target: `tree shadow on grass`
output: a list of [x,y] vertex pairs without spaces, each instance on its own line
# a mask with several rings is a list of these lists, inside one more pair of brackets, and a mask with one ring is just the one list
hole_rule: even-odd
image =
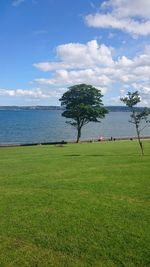
[[138,156],[142,157],[140,156],[145,157],[149,157],[150,155],[148,154],[142,156],[141,154],[108,154],[110,155],[106,154],[92,154],[86,155],[82,154],[84,155],[80,154],[68,154],[70,155],[65,155],[65,157],[122,157],[126,156],[133,157],[137,156],[138,158]]
[[[84,155],[80,154],[71,154],[67,155],[64,156],[68,157],[103,157],[108,155],[98,154],[100,155],[86,155],[82,154]],[[115,156],[114,154],[113,156]]]
[[70,154],[68,155],[64,155],[67,157],[78,157],[83,155],[77,154]]
[[137,153],[133,154],[108,154],[110,155],[106,154],[96,154],[86,155],[84,156],[91,157],[121,157],[128,156],[131,157],[129,156],[133,157],[137,156],[144,157],[149,157],[150,155],[146,154],[148,155],[143,155],[143,156],[140,154],[135,154]]

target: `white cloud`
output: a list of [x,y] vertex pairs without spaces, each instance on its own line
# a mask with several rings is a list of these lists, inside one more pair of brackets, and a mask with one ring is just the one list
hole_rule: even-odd
[[46,79],[42,78],[40,79],[36,79],[35,81],[42,85],[52,86],[62,86],[62,85],[67,87],[71,85],[83,83],[91,84],[97,87],[102,89],[102,93],[105,93],[108,89],[108,87],[111,82],[111,81],[107,75],[103,74],[100,73],[100,70],[97,70],[87,69],[85,70],[78,70],[80,71],[74,70],[76,71],[59,70],[57,71],[54,78],[52,79]]
[[59,45],[56,49],[57,58],[59,58],[59,62],[45,62],[35,63],[34,66],[39,69],[43,71],[48,71],[60,69],[73,69],[78,68],[82,69],[90,67],[94,67],[97,65],[110,65],[113,63],[112,58],[112,53],[111,48],[108,47],[103,44],[101,45],[100,46],[96,40],[92,40],[92,41],[85,43],[87,44],[73,43]]
[[150,34],[150,20],[148,20],[143,22],[136,20],[128,18],[119,19],[114,16],[110,14],[98,14],[98,13],[94,15],[89,15],[86,17],[86,21],[89,26],[100,28],[112,28],[121,30],[127,32],[131,34],[142,35],[146,35]]
[[58,70],[56,69],[61,69],[65,68],[66,69],[70,67],[71,67],[71,66],[62,62],[42,62],[38,63],[34,63],[33,66],[40,70],[44,72]]
[[0,96],[18,97],[23,97],[31,99],[44,99],[48,98],[55,97],[57,98],[61,96],[65,89],[53,90],[46,90],[39,88],[36,88],[32,89],[0,89]]
[[130,33],[134,37],[137,35],[141,35],[145,36],[150,34],[150,1],[148,0],[108,0],[110,1],[105,1],[102,3],[100,12],[95,14],[90,14],[85,17],[85,20],[88,26],[92,27],[103,28],[110,28],[117,29]]
[[16,7],[23,3],[24,2],[26,1],[24,0],[15,0],[12,2],[12,6]]
[[[107,92],[111,90],[113,94],[118,92],[118,94],[122,95],[131,90],[138,90],[142,98],[142,104],[148,103],[150,107],[150,46],[146,46],[144,51],[134,57],[130,58],[123,56],[113,59],[113,53],[114,49],[103,44],[99,45],[97,41],[93,40],[85,44],[75,43],[61,45],[56,48],[57,56],[56,61],[50,62],[45,62],[34,64],[35,67],[43,71],[50,71],[50,77],[48,78],[43,77],[35,79],[34,83],[38,84],[37,88],[29,89],[0,89],[0,96],[19,97],[23,97],[26,99],[32,99],[37,100],[54,98],[59,99],[66,89],[68,87],[72,85],[82,83],[91,84],[102,91],[107,97]],[[119,96],[109,100],[109,101],[113,101],[113,105],[119,103]]]
[[112,12],[118,17],[133,17],[137,16],[139,17],[148,18],[149,20],[150,14],[150,1],[148,0],[107,0],[109,1],[104,1],[101,6],[101,7],[103,10],[107,10],[108,8],[112,9]]
[[[146,46],[145,50],[141,53],[132,58],[125,56],[118,57],[117,59],[113,59],[113,48],[108,47],[102,43],[100,46],[96,40],[93,40],[85,44],[74,43],[61,45],[56,48],[57,56],[57,61],[53,62],[45,62],[34,64],[35,67],[43,71],[47,71],[52,72],[50,78],[44,78],[42,77],[35,80],[40,86],[44,86],[52,88],[67,87],[74,84],[83,83],[91,84],[96,87],[101,89],[104,95],[108,90],[115,90],[115,85],[120,86],[120,88],[126,91],[131,90],[135,88],[133,85],[137,84],[140,85],[140,93],[144,96],[146,88],[145,85],[149,83],[150,79],[150,46]],[[148,96],[150,93],[148,90]]]
[[66,86],[81,83],[88,83],[98,87],[103,88],[102,91],[105,92],[111,82],[110,77],[102,71],[108,66],[111,67],[114,63],[112,57],[112,48],[108,47],[102,43],[100,46],[96,40],[93,40],[86,43],[87,44],[73,43],[65,44],[61,45],[56,48],[57,58],[57,62],[42,62],[34,64],[35,67],[45,72],[48,71],[54,71],[53,75],[50,79],[41,78],[34,80],[42,85],[55,86]]
[[141,105],[143,105],[150,106],[150,80],[149,83],[139,84],[137,83],[133,83],[133,88],[139,92],[141,96]]

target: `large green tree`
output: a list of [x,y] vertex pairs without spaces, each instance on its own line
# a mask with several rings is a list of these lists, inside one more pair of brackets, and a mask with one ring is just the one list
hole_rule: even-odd
[[129,122],[134,124],[136,128],[136,131],[139,144],[141,149],[142,155],[144,154],[143,145],[141,139],[141,133],[150,121],[148,119],[149,113],[150,115],[149,109],[145,107],[141,112],[139,112],[137,111],[135,106],[140,102],[141,102],[141,99],[139,94],[138,91],[134,91],[136,92],[128,92],[127,96],[123,98],[121,98],[121,101],[125,103],[130,109],[131,111],[131,116],[130,114],[131,119]]
[[97,89],[91,85],[83,84],[78,84],[68,88],[69,90],[63,94],[62,98],[60,99],[61,103],[61,104],[65,109],[61,116],[63,116],[72,120],[66,122],[74,126],[77,130],[77,138],[76,142],[78,143],[81,136],[81,131],[82,127],[90,122],[100,122],[99,118],[100,119],[104,118],[106,113],[108,113],[108,112],[104,107],[102,101],[102,96],[101,91]]

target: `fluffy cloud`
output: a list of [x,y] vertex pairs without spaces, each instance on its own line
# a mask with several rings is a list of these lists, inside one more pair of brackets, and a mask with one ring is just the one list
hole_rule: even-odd
[[90,67],[94,67],[97,65],[101,66],[106,65],[110,65],[113,63],[112,58],[112,53],[111,48],[108,47],[103,44],[99,45],[96,40],[92,40],[86,44],[74,43],[59,45],[56,49],[57,58],[59,58],[59,62],[43,62],[34,64],[34,66],[43,71],[48,71],[60,69],[74,69],[78,68],[82,69]]
[[147,18],[149,19],[150,15],[150,1],[148,0],[111,0],[107,0],[109,1],[104,1],[101,6],[102,9],[104,10],[109,8],[113,10],[111,11],[118,17],[135,17],[135,16]]
[[108,1],[104,1],[101,6],[100,12],[99,12],[95,14],[90,14],[85,17],[85,20],[88,26],[92,27],[103,28],[112,28],[121,30],[129,33],[133,35],[141,35],[145,36],[150,34],[150,1],[148,0],[110,0]]
[[91,41],[84,44],[76,43],[72,43],[61,45],[56,48],[57,58],[60,61],[54,62],[42,62],[34,64],[34,66],[44,72],[49,71],[54,71],[53,77],[48,79],[42,78],[36,79],[35,81],[42,85],[57,86],[66,86],[81,83],[88,83],[101,88],[102,92],[105,93],[111,81],[108,75],[102,72],[107,66],[111,67],[114,63],[112,57],[112,48],[108,47],[103,44],[99,45],[95,39]]
[[[73,70],[75,71],[60,70],[56,71],[55,77],[51,79],[46,79],[42,78],[40,79],[36,79],[35,81],[42,85],[47,85],[62,86],[62,85],[66,86],[70,85],[83,83],[92,84],[97,87],[99,86],[105,88],[109,87],[108,86],[111,82],[110,78],[106,75],[101,73],[100,69],[95,70],[91,69],[88,69],[84,70]],[[106,91],[106,90],[107,89],[103,90]]]
[[137,56],[130,58],[123,56],[113,60],[113,48],[108,47],[103,44],[99,45],[95,39],[85,44],[74,43],[61,45],[56,48],[57,56],[57,62],[45,62],[34,64],[34,66],[44,72],[48,70],[51,74],[50,78],[39,78],[35,80],[40,86],[43,86],[56,88],[63,87],[67,87],[74,84],[82,83],[86,83],[91,84],[96,87],[101,89],[104,94],[109,90],[114,90],[115,86],[119,87],[126,91],[129,90],[133,89],[137,86],[144,99],[146,89],[149,96],[150,92],[145,88],[148,88],[150,73],[150,46],[147,46],[143,52]]
[[141,96],[142,105],[149,106],[150,106],[150,80],[148,83],[146,82],[143,84],[133,83],[132,85],[135,90],[139,91],[139,92]]
[[54,90],[50,91],[51,90],[45,90],[40,88],[36,88],[34,89],[16,89],[0,89],[0,96],[18,97],[22,96],[27,98],[34,99],[41,99],[53,97],[60,98],[65,89]]

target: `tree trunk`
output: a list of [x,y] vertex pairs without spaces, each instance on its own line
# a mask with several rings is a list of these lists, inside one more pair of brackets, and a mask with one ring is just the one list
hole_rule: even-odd
[[81,127],[78,127],[77,130],[77,138],[76,143],[78,143],[81,136]]
[[141,140],[140,137],[138,126],[136,124],[136,128],[138,139],[139,144],[141,149],[142,155],[144,155],[143,145]]
[[132,108],[133,115],[135,123],[136,129],[138,140],[142,154],[143,156],[144,154],[143,145],[141,139],[140,140],[139,126],[137,122],[134,108]]

